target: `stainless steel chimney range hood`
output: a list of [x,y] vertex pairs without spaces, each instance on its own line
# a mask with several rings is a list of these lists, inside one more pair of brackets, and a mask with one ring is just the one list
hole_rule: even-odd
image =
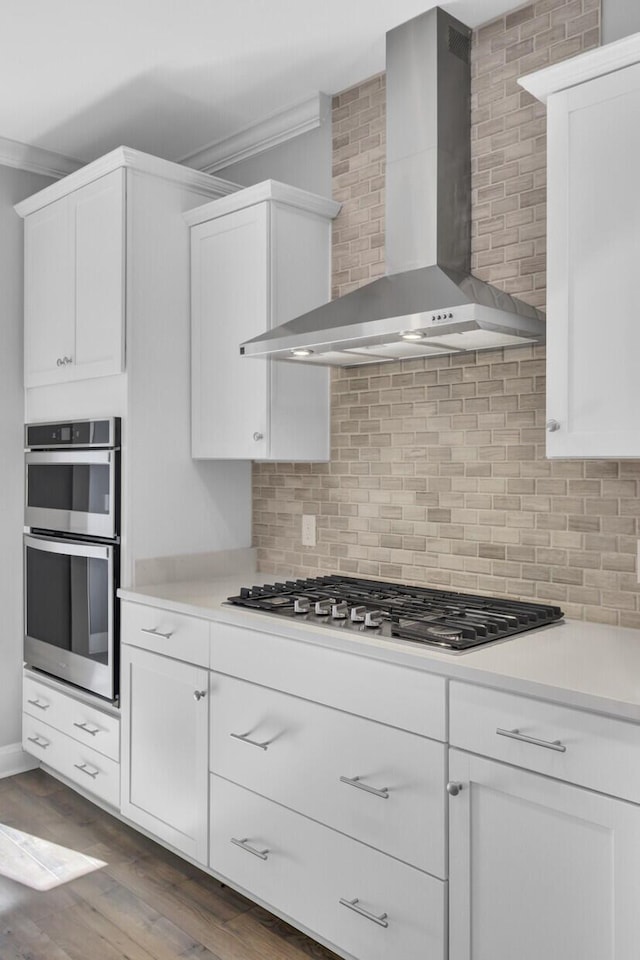
[[338,366],[353,366],[381,361],[495,348],[545,340],[544,313],[471,275],[470,98],[470,29],[439,8],[434,8],[387,33],[387,77],[386,258],[387,275],[240,345],[243,355]]

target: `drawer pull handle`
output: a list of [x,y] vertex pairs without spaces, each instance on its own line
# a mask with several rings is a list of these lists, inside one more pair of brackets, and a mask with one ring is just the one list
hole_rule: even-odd
[[349,909],[384,928],[388,928],[389,924],[387,919],[388,915],[386,912],[379,915],[374,915],[359,905],[359,899],[348,900],[340,897],[339,904]]
[[45,740],[45,739],[38,736],[28,737],[27,738],[28,741],[33,743],[37,746],[41,748],[46,749],[50,744],[50,742]]
[[248,734],[241,735],[233,733],[230,734],[231,737],[240,741],[254,746],[266,751],[271,741],[264,741],[262,742],[251,739]]
[[100,728],[96,727],[93,729],[85,722],[74,722],[73,726],[78,728],[92,736],[96,736],[100,732]]
[[50,703],[43,703],[38,699],[27,699],[27,703],[34,706],[39,709],[45,711],[50,707]]
[[174,635],[174,631],[164,633],[155,628],[141,628],[141,632],[151,635],[157,638],[168,640]]
[[389,788],[385,787],[380,789],[371,786],[363,782],[360,777],[355,777],[351,778],[343,776],[340,776],[339,781],[371,794],[384,799],[389,799]]
[[560,740],[550,741],[543,740],[528,736],[520,733],[519,729],[505,730],[507,729],[497,728],[496,733],[497,735],[542,747],[562,753],[566,752],[566,747]]
[[261,859],[266,861],[270,852],[270,849],[257,850],[248,843],[248,838],[239,839],[231,837],[231,843],[239,847],[245,851]]
[[89,769],[89,765],[85,763],[79,764],[74,764],[74,767],[93,779],[96,779],[100,772],[99,768],[94,768],[93,771]]

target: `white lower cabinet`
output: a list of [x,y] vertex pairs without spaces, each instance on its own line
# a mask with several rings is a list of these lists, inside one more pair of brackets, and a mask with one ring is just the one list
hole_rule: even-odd
[[210,864],[233,883],[347,955],[364,960],[445,960],[446,884],[426,874],[217,776],[211,776]]
[[203,864],[207,862],[208,734],[208,670],[136,647],[122,645],[121,682],[123,719],[121,811],[123,815],[177,850]]
[[22,745],[24,750],[54,772],[75,783],[84,791],[114,808],[119,808],[120,790],[120,720],[117,712],[107,707],[102,709],[96,700],[91,704],[81,695],[62,688],[54,681],[42,680],[30,673],[25,673],[23,679]]
[[637,956],[640,942],[640,808],[636,805],[460,751],[450,750],[450,782],[461,785],[460,793],[450,798],[450,960],[536,960],[562,958],[569,960],[631,960]]

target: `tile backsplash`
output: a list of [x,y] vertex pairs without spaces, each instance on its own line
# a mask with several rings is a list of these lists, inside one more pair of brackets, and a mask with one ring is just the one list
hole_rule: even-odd
[[[253,473],[254,537],[261,568],[306,575],[330,572],[379,577],[558,603],[570,617],[640,627],[636,557],[640,500],[640,461],[550,461],[545,458],[545,348],[525,346],[509,350],[381,364],[332,372],[332,457],[326,464],[255,464]],[[473,273],[539,306],[545,304],[545,108],[517,86],[516,77],[598,45],[600,38],[600,0],[536,0],[474,31],[472,47]],[[334,225],[333,293],[338,297],[384,272],[384,226],[385,86],[382,74],[334,98],[334,195],[344,206]],[[301,545],[301,514],[317,514],[318,546],[310,549]]]

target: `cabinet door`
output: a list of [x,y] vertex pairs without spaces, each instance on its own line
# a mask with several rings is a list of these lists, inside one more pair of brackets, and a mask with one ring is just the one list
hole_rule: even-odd
[[123,361],[125,242],[124,168],[120,168],[72,194],[73,206],[75,250],[75,353],[73,365],[68,367],[70,378],[87,378],[120,373],[124,367]]
[[25,221],[25,295],[24,310],[25,386],[30,387],[67,380],[67,371],[63,363],[65,357],[72,359],[75,352],[72,215],[69,197],[65,197],[28,216]]
[[640,457],[640,433],[637,412],[640,401],[638,358],[640,354],[640,325],[637,321],[638,295],[637,271],[640,260],[640,192],[637,188],[637,159],[640,154],[640,63],[550,96],[548,115],[548,234],[547,417],[558,426],[546,435],[548,457]]
[[628,960],[636,955],[640,936],[640,859],[640,807],[472,755],[454,750],[450,751],[450,781],[462,783],[461,793],[450,799],[450,960],[537,960],[562,957],[583,960]]
[[268,204],[262,203],[193,227],[191,233],[192,277],[192,450],[194,458],[259,459],[266,457],[269,439],[267,361],[242,358],[239,352],[240,343],[264,331],[268,314]]
[[203,669],[139,649],[122,646],[122,702],[123,720],[121,809],[124,816],[193,859],[207,863],[207,822],[208,778],[207,747],[208,713],[208,672]]

